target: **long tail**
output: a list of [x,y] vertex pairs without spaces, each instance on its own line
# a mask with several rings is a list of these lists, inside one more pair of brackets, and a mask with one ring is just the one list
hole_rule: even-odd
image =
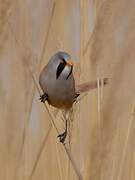
[[[89,91],[90,90],[97,88],[98,84],[98,81],[90,81],[92,82],[88,82],[78,85],[76,85],[76,93],[78,94]],[[103,82],[103,85],[107,85],[108,83],[108,78],[104,78],[103,80],[99,80],[99,85],[101,86]]]

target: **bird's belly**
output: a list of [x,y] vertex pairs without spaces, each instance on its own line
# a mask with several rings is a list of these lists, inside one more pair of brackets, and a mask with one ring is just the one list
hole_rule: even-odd
[[62,87],[62,85],[58,85],[58,83],[55,87],[54,85],[50,86],[50,89],[48,86],[49,89],[47,90],[48,98],[48,103],[55,107],[64,109],[68,109],[71,108],[74,101],[75,93],[74,84],[70,84],[70,85],[65,83]]
[[61,92],[63,91],[55,91],[55,94],[48,93],[48,103],[55,107],[64,109],[68,109],[72,107],[73,102],[74,102],[75,93],[73,90],[69,92],[65,91]]
[[51,96],[49,99],[48,97],[48,103],[53,106],[57,108],[64,109],[70,109],[71,108],[73,103],[72,98],[70,101],[69,99],[67,100],[64,99],[64,100],[60,98],[61,99],[55,99],[53,98],[52,100]]

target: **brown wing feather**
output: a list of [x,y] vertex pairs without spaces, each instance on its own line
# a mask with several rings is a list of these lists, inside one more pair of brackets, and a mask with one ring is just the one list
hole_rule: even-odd
[[[97,81],[90,81],[92,82],[88,82],[78,85],[76,85],[76,93],[81,93],[86,92],[93,89],[97,88]],[[104,78],[103,80],[103,85],[109,84],[108,83],[108,78]],[[102,83],[101,79],[100,81],[99,79],[99,85],[101,85]]]

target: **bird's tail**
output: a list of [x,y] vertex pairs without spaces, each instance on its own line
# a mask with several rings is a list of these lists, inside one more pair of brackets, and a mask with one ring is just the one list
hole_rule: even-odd
[[102,81],[101,79],[98,81],[93,81],[84,83],[76,86],[76,93],[78,94],[83,93],[96,88],[98,87],[98,82],[100,87],[103,83],[103,85],[107,85],[108,83],[108,78],[104,78]]

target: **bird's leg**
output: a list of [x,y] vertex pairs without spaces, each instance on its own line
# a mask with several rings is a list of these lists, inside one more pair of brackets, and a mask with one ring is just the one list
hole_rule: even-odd
[[45,102],[48,98],[48,96],[45,92],[43,95],[40,95],[40,100],[42,103],[46,103]]
[[80,94],[78,93],[76,93],[74,99],[74,101],[75,103],[79,95],[80,97]]
[[62,144],[63,142],[64,144],[67,134],[67,118],[66,121],[66,126],[65,131],[61,134],[60,134],[57,136]]

